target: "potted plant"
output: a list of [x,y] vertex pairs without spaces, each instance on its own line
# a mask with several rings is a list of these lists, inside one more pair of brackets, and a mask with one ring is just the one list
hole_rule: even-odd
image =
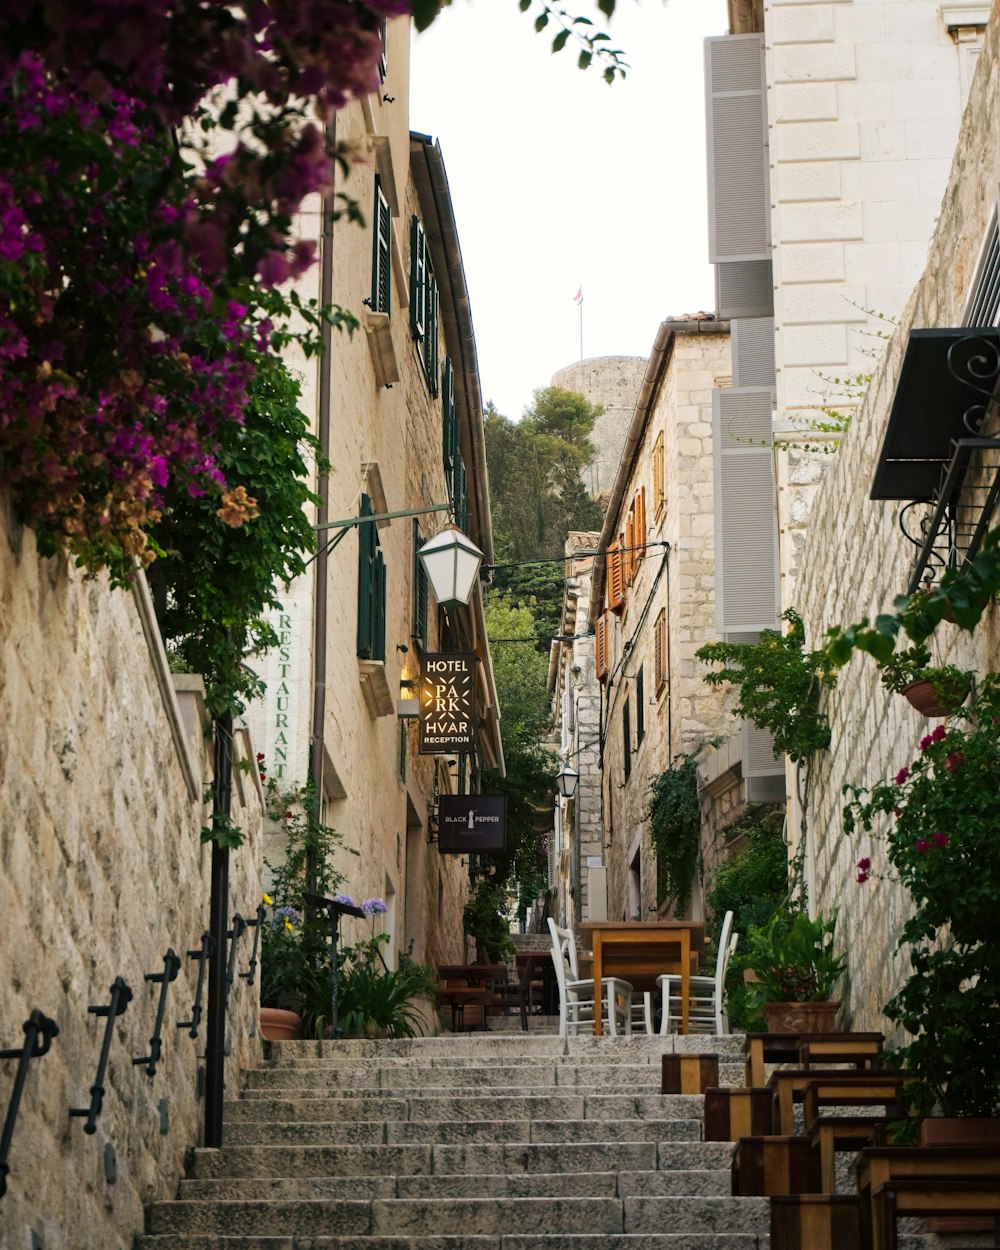
[[372,937],[342,949],[339,961],[338,1020],[346,1036],[401,1038],[413,1037],[422,1031],[422,1016],[418,1003],[420,999],[434,1000],[437,984],[436,970],[415,962],[407,956],[401,956],[398,969],[389,968],[381,948],[390,941],[388,933],[375,933],[375,917],[386,912],[384,900],[372,897],[359,904],[372,923]]
[[997,815],[1000,792],[1000,676],[989,673],[978,686],[976,704],[921,739],[916,757],[893,778],[866,790],[851,788],[854,797],[844,810],[844,831],[873,833],[880,841],[858,861],[858,884],[893,876],[908,890],[914,906],[900,933],[897,947],[907,955],[911,974],[884,1011],[909,1039],[893,1051],[893,1060],[915,1078],[909,1089],[916,1113],[978,1119],[1000,1116],[1000,838]]
[[832,993],[846,966],[846,958],[834,948],[835,916],[810,918],[806,912],[786,907],[775,912],[765,926],[749,930],[746,963],[754,978],[749,990],[755,1005],[762,1009],[770,1032],[832,1032],[840,1002],[831,1000]]
[[[288,1035],[274,1036],[271,1011],[293,1012],[301,1018],[300,1033],[321,1038],[329,1021],[331,976],[329,926],[326,914],[307,910],[304,896],[311,891],[332,898],[344,879],[331,863],[341,837],[336,830],[315,820],[311,787],[283,791],[266,774],[262,758],[258,757],[265,793],[268,816],[281,843],[284,858],[278,864],[264,858],[273,883],[263,901],[269,909],[261,928],[261,1034],[276,1041]],[[289,1026],[284,1016],[276,1027],[286,1030]]]
[[971,674],[954,666],[936,666],[931,664],[931,654],[924,645],[917,645],[900,651],[895,651],[879,664],[880,680],[886,689],[903,695],[916,710],[929,717],[947,716],[956,711],[966,699],[971,685]]
[[464,930],[475,942],[477,962],[488,963],[506,962],[513,958],[516,949],[510,935],[510,921],[508,913],[510,902],[507,891],[490,876],[482,876],[462,911]]

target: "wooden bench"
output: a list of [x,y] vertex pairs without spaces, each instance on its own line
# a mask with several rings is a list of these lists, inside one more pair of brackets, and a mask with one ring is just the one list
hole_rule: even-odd
[[879,1060],[884,1042],[882,1034],[874,1032],[852,1033],[747,1033],[744,1044],[745,1062],[745,1084],[749,1087],[760,1087],[765,1085],[765,1064],[794,1064],[799,1067],[840,1063],[851,1064],[857,1068],[874,1067]]
[[905,1088],[908,1077],[902,1073],[881,1073],[871,1071],[862,1073],[826,1073],[807,1083],[803,1091],[804,1122],[807,1126],[817,1119],[823,1107],[882,1107],[886,1113],[886,1118],[899,1120],[907,1118],[908,1110]]
[[837,1151],[856,1153],[867,1145],[885,1144],[883,1138],[887,1121],[884,1117],[858,1116],[819,1115],[811,1121],[806,1120],[806,1129],[812,1148],[818,1156],[821,1192],[832,1195],[836,1190],[835,1157]]
[[[866,1246],[872,1245],[875,1237],[873,1196],[885,1188],[890,1189],[899,1182],[930,1180],[980,1181],[986,1180],[1000,1183],[1000,1147],[977,1145],[973,1146],[918,1146],[914,1147],[874,1146],[862,1148],[856,1166],[858,1191],[861,1201],[862,1236]],[[940,1214],[956,1215],[961,1213],[950,1209]],[[879,1250],[885,1243],[883,1235]]]
[[820,1189],[820,1176],[818,1156],[807,1138],[799,1136],[781,1136],[741,1136],[734,1152],[731,1168],[731,1191],[734,1196],[765,1196],[809,1193],[816,1194]]
[[897,1220],[907,1217],[926,1217],[930,1215],[993,1215],[995,1231],[1000,1231],[1000,1178],[919,1175],[907,1177],[896,1177],[879,1186],[872,1195],[872,1250],[897,1250]]
[[[848,1074],[834,1070],[827,1071],[805,1068],[790,1069],[786,1068],[773,1072],[767,1086],[772,1095],[773,1115],[773,1132],[789,1136],[793,1131],[795,1103],[804,1101],[807,1090],[812,1086],[824,1089],[830,1084],[839,1082],[846,1095],[839,1104],[827,1102],[823,1105],[846,1105],[848,1086],[854,1091],[854,1105],[886,1105],[888,1100],[895,1109],[898,1104],[897,1096],[907,1078],[901,1073],[872,1070]],[[817,1112],[815,1106],[806,1118],[808,1122],[815,1118]],[[905,1114],[905,1107],[899,1114],[901,1119]],[[864,1096],[867,1089],[869,1097]]]
[[437,1006],[447,1006],[451,1010],[452,1032],[462,1031],[465,1027],[464,1018],[466,1006],[472,1005],[481,1009],[481,1022],[478,1026],[488,1032],[487,1009],[492,1003],[494,996],[492,990],[484,987],[452,986],[438,986],[436,993]]
[[717,1054],[709,1053],[699,1053],[685,1054],[662,1054],[661,1059],[661,1094],[680,1094],[701,1095],[709,1088],[718,1086],[719,1074],[719,1059]]
[[769,1250],[861,1250],[861,1228],[858,1199],[856,1195],[786,1195],[770,1197],[770,1231]]

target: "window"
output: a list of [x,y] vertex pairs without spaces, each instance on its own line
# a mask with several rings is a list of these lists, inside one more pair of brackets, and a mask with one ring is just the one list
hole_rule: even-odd
[[[359,544],[357,655],[363,659],[385,661],[386,572],[376,524],[369,522],[358,526]],[[374,512],[371,499],[366,493],[361,495],[360,516],[371,516]]]
[[380,52],[378,68],[380,82],[384,82],[387,74],[387,25],[388,19],[382,16],[378,21],[378,31],[380,46]]
[[658,518],[665,502],[664,453],[664,434],[661,430],[655,441],[653,453],[653,493],[654,515]]
[[624,611],[625,573],[624,554],[621,549],[621,542],[609,545],[607,556],[607,605],[610,611],[620,615]]
[[624,539],[625,569],[627,585],[631,585],[639,570],[644,551],[646,533],[645,510],[645,487],[640,487],[636,492],[628,513]]
[[998,211],[995,205],[978,265],[976,277],[962,324],[972,326],[996,325],[1000,316],[1000,231],[998,227]]
[[426,651],[428,644],[428,581],[426,571],[417,554],[425,541],[418,520],[413,520],[413,575],[414,597],[411,636],[422,651]]
[[431,394],[436,397],[439,393],[438,326],[438,290],[429,258],[425,233],[418,217],[414,215],[411,219],[410,309],[411,327]]
[[659,697],[667,682],[667,656],[666,613],[665,608],[661,608],[654,624],[654,672],[655,694]]
[[631,772],[631,757],[632,753],[631,740],[631,715],[629,702],[626,698],[622,711],[623,753],[625,782],[629,779]]
[[645,731],[645,716],[644,707],[645,703],[644,688],[644,671],[640,666],[636,675],[636,742],[637,748],[644,739]]
[[375,199],[373,211],[373,223],[372,289],[369,303],[373,312],[389,313],[390,307],[391,233],[391,215],[389,205],[383,190],[380,177],[376,175],[375,182]]

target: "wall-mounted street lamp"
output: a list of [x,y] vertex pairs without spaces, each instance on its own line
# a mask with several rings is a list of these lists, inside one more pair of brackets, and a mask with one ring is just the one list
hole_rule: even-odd
[[448,525],[419,549],[417,555],[425,570],[439,606],[468,604],[474,590],[483,556],[482,552],[456,525]]
[[568,763],[564,763],[563,767],[556,779],[558,791],[563,798],[570,799],[574,796],[579,778],[578,772],[570,767]]

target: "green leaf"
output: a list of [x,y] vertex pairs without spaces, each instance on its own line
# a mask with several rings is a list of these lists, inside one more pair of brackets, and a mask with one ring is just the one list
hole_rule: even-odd
[[557,34],[552,44],[552,53],[560,52],[565,46],[570,36],[570,32],[567,28]]
[[598,8],[606,17],[611,18],[614,13],[616,5],[616,0],[598,0]]
[[590,65],[594,54],[590,51],[585,49],[580,52],[578,59],[578,67],[581,69],[587,69]]
[[535,31],[539,33],[545,29],[549,21],[549,16],[547,12],[544,12],[536,18],[534,25]]
[[526,12],[531,6],[533,0],[519,0],[519,10],[522,12]]

